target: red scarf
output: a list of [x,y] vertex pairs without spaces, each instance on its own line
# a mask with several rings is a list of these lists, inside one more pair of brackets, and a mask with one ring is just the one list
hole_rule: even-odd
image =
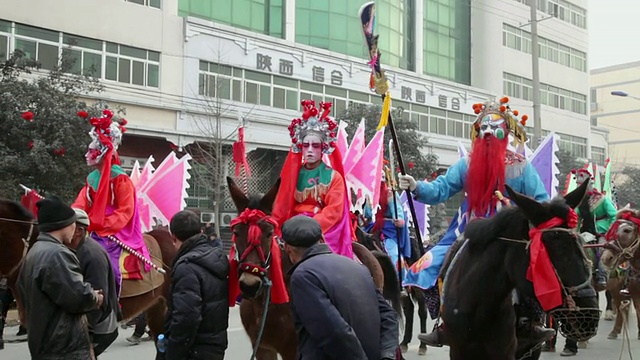
[[548,311],[562,305],[563,301],[562,294],[562,288],[559,280],[542,239],[543,230],[556,227],[566,222],[570,228],[576,228],[578,216],[573,209],[570,209],[566,220],[561,218],[555,217],[537,226],[529,231],[530,243],[530,262],[526,277],[533,283],[535,294],[544,311]]
[[[236,303],[236,299],[240,295],[239,278],[239,263],[240,259],[244,259],[251,251],[257,251],[261,261],[264,263],[269,255],[264,253],[261,244],[262,232],[258,224],[261,219],[272,224],[275,228],[279,228],[275,219],[256,209],[245,209],[241,214],[232,221],[231,227],[241,223],[249,225],[247,240],[247,247],[243,254],[239,258],[235,248],[236,238],[234,234],[233,239],[233,245],[231,249],[229,260],[230,264],[229,279],[229,306],[234,307]],[[284,275],[282,271],[282,262],[280,249],[276,241],[275,237],[272,237],[270,249],[270,264],[268,277],[272,283],[271,292],[271,302],[275,304],[289,303],[289,298],[284,279]],[[264,276],[264,269],[255,264],[243,264],[243,270],[253,272],[260,276]]]

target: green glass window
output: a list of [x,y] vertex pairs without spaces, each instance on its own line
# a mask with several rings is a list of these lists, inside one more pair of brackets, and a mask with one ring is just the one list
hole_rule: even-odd
[[471,76],[470,71],[470,0],[424,0],[424,18],[423,27],[424,31],[423,64],[423,73],[469,85]]
[[[363,3],[361,0],[325,0],[321,1],[307,0],[296,0],[296,42],[344,54],[362,58],[368,58],[367,50],[362,33],[358,12]],[[379,47],[383,57],[384,65],[410,70],[414,70],[413,42],[414,38],[412,8],[413,1],[407,0],[377,0],[376,5],[376,33],[380,35]]]
[[283,38],[284,0],[222,0],[214,1],[192,0],[179,0],[179,16],[191,16],[226,24],[240,28],[258,32],[280,38]]

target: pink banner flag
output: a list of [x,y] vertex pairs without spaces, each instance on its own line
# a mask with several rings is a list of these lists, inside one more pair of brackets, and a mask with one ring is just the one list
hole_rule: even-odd
[[378,206],[375,197],[377,189],[379,193],[380,183],[382,176],[384,128],[377,131],[374,137],[364,150],[361,156],[350,172],[346,174],[347,179],[356,191],[361,190],[364,195],[370,195],[373,200],[373,207]]
[[364,119],[362,119],[354,135],[351,143],[344,157],[343,164],[344,162],[344,170],[345,174],[350,173],[354,167],[358,162],[360,158],[363,154],[365,150],[365,123]]
[[344,157],[347,153],[348,149],[348,142],[346,128],[348,126],[346,122],[342,121],[340,121],[338,129],[337,138],[337,148]]

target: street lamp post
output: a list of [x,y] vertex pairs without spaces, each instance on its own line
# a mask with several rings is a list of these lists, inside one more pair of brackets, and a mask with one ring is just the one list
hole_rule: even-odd
[[632,98],[638,100],[640,100],[640,97],[633,96],[624,91],[617,90],[611,92],[611,95],[616,96],[623,97],[627,97]]

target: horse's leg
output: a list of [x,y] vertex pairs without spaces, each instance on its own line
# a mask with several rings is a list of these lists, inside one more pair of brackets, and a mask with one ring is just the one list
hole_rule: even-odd
[[405,330],[403,339],[400,345],[401,350],[404,354],[408,349],[408,345],[412,339],[412,335],[414,316],[414,309],[415,309],[412,297],[414,293],[412,289],[407,297],[401,298],[404,313],[405,317]]
[[614,326],[612,330],[607,337],[609,339],[617,339],[617,338],[621,331],[623,318],[624,315],[622,314],[620,309],[621,301],[622,300],[619,291],[621,288],[621,281],[617,278],[616,281],[612,282],[610,289],[612,297],[612,302],[613,308],[617,309],[618,313],[616,317]]
[[124,298],[120,298],[119,302],[120,302],[122,313],[122,321],[130,320],[134,318],[152,306],[159,299],[155,298],[160,295],[159,292],[155,292],[151,291],[143,294],[131,297]]
[[605,289],[606,307],[605,315],[604,319],[608,321],[612,321],[614,317],[615,312],[613,311],[612,304],[612,299],[611,292],[607,289],[606,291]]
[[[278,354],[275,350],[267,349],[261,347],[257,350],[256,355],[256,360],[278,360]],[[283,360],[288,360],[293,358],[284,358],[283,356]],[[295,356],[293,359],[295,360]]]
[[[419,289],[414,289],[414,293],[416,296],[416,300],[418,307],[418,312],[420,323],[420,333],[427,333],[427,315],[428,317],[427,309],[426,296],[423,290]],[[426,354],[427,350],[427,345],[421,341],[419,346],[418,355],[422,356]]]
[[637,324],[638,330],[637,339],[640,340],[640,294],[636,294],[636,295],[633,299],[633,304],[635,309],[637,320]]
[[147,320],[147,325],[149,328],[151,338],[155,341],[157,336],[165,331],[164,329],[164,325],[167,309],[166,301],[162,298],[154,303],[150,308],[146,310]]

